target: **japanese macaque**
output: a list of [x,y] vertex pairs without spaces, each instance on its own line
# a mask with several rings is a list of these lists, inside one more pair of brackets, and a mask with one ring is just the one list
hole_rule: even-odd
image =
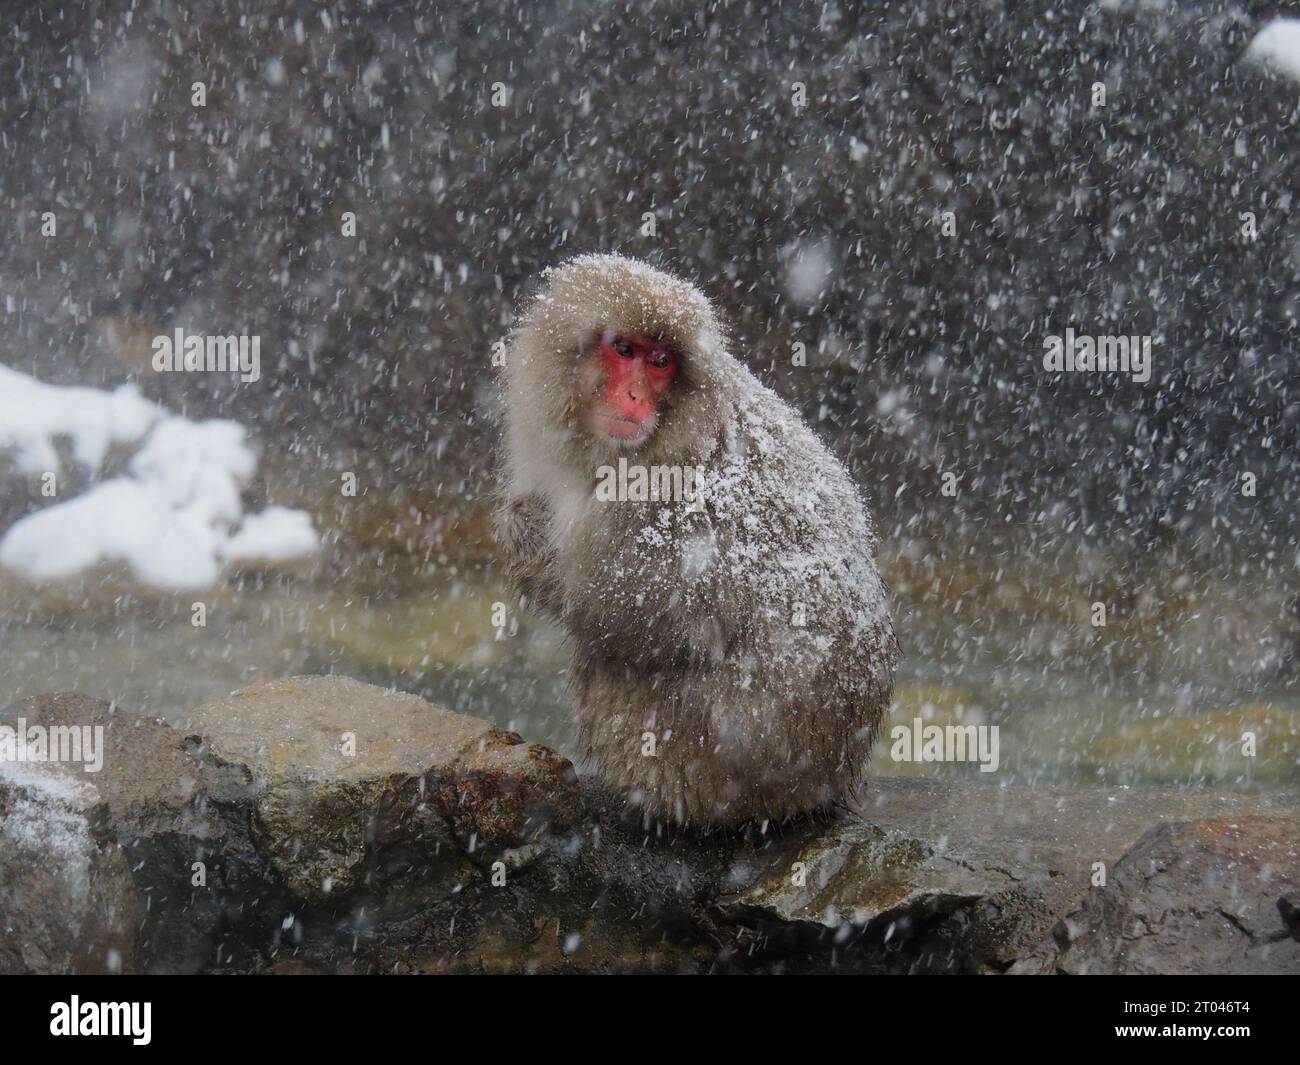
[[[852,479],[792,409],[728,353],[725,333],[708,299],[696,287],[637,261],[614,255],[588,255],[549,272],[543,289],[522,315],[505,357],[505,496],[497,521],[513,579],[526,601],[558,618],[569,634],[581,741],[600,774],[649,819],[701,826],[734,826],[824,810],[851,799],[863,780],[868,755],[891,697],[897,649],[885,590],[873,559],[875,533]],[[622,492],[606,492],[620,468]]]

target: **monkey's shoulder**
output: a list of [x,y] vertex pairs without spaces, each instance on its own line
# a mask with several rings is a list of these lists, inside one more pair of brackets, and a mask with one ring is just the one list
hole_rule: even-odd
[[759,385],[751,403],[738,407],[718,439],[718,445],[705,463],[702,475],[703,495],[715,517],[757,530],[770,525],[773,532],[801,540],[813,535],[856,535],[869,523],[866,508],[850,475],[794,410],[767,389]]

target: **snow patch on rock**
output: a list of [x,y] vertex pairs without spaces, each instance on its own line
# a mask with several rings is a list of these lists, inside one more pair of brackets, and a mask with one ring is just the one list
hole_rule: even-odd
[[89,879],[89,854],[93,848],[85,811],[98,801],[98,791],[91,785],[19,762],[0,760],[0,783],[9,794],[11,806],[4,822],[4,832],[10,844],[28,849],[62,865],[67,882],[86,884]]

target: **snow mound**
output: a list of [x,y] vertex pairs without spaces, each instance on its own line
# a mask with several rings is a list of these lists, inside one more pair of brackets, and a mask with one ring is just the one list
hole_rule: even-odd
[[1300,82],[1300,19],[1276,19],[1265,25],[1255,36],[1244,54],[1247,61]]
[[246,517],[237,533],[225,543],[222,555],[229,561],[282,561],[313,553],[319,548],[319,539],[306,512],[271,505],[261,513]]
[[58,472],[61,466],[53,443],[56,437],[68,438],[75,458],[85,469],[98,470],[111,445],[133,443],[145,435],[162,413],[160,408],[141,397],[135,385],[123,385],[111,392],[81,387],[60,387],[45,383],[0,365],[0,450],[14,452],[20,472],[33,476],[46,471]]
[[110,392],[52,386],[0,366],[0,450],[15,451],[20,470],[30,475],[59,469],[54,439],[69,438],[75,459],[90,470],[98,469],[111,444],[143,441],[123,476],[104,481],[78,497],[20,518],[0,540],[0,565],[34,581],[65,579],[105,563],[124,562],[137,579],[150,586],[177,591],[204,588],[218,582],[226,562],[245,560],[281,561],[313,554],[321,544],[306,513],[273,506],[260,514],[244,516],[240,492],[256,472],[257,460],[242,426],[229,420],[192,421],[171,415],[143,399],[131,385]]

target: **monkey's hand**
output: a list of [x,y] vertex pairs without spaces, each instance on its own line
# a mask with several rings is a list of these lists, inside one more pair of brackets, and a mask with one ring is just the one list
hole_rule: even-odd
[[557,617],[562,613],[562,594],[559,582],[555,554],[549,542],[550,513],[547,503],[539,494],[529,494],[512,498],[498,511],[496,525],[498,538],[504,548],[510,577],[516,588],[531,604]]

